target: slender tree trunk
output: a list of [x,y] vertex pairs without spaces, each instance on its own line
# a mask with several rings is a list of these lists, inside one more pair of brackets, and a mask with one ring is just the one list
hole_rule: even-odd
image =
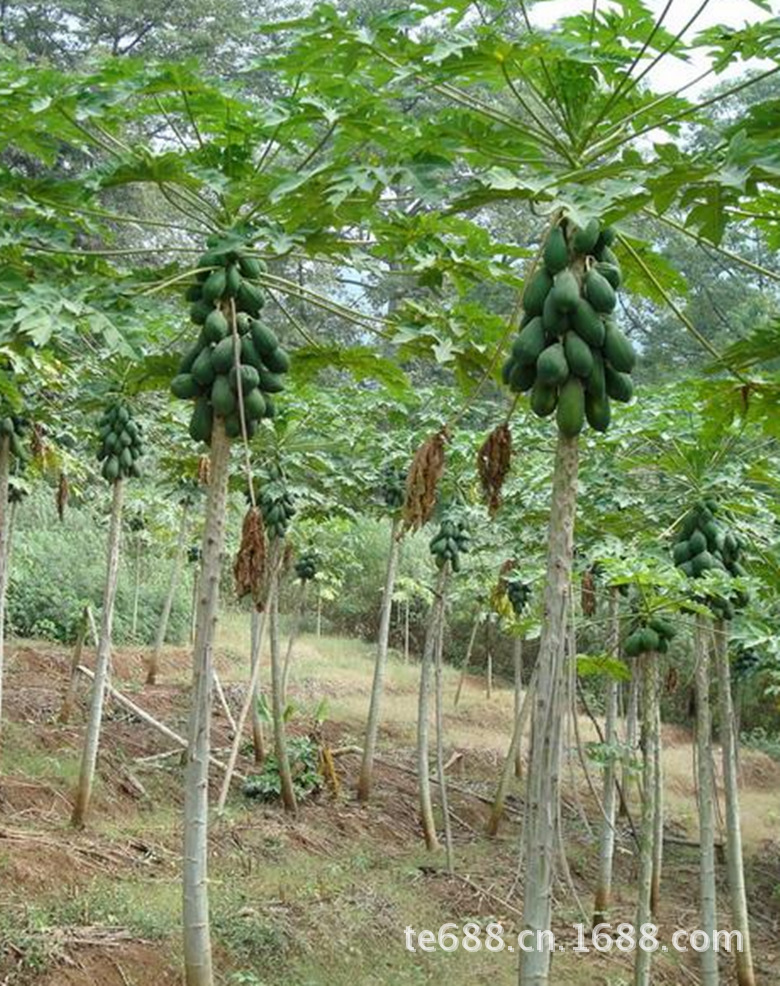
[[319,591],[317,601],[316,628],[316,635],[319,640],[322,635],[322,598],[321,591]]
[[405,601],[404,610],[404,663],[408,664],[410,656],[410,603],[407,597]]
[[124,480],[114,481],[107,550],[107,570],[103,601],[103,605],[89,720],[86,732],[78,786],[71,820],[74,827],[81,828],[85,823],[90,801],[98,753],[103,709],[111,652],[111,637],[119,567],[121,535],[121,520],[124,491]]
[[58,722],[62,724],[68,724],[75,703],[78,687],[78,668],[81,663],[83,649],[88,629],[87,609],[82,612],[82,619],[78,628],[71,664],[69,681],[58,718]]
[[443,616],[445,593],[449,572],[449,564],[445,564],[440,571],[434,592],[434,597],[428,620],[422,657],[418,705],[417,764],[422,828],[427,848],[432,851],[439,849],[439,843],[433,813],[429,768],[429,711],[431,684],[431,674],[440,626]]
[[[654,752],[657,740],[655,735],[657,726],[656,704],[658,700],[657,677],[657,655],[653,653],[644,653],[636,661],[637,671],[641,679],[642,728],[641,743],[643,751],[643,790],[641,823],[639,837],[639,866],[637,911],[635,925],[637,936],[641,933],[642,926],[651,922],[652,913],[651,904],[654,851],[655,819],[654,798],[656,790],[655,771],[656,760]],[[652,952],[638,947],[635,952],[634,986],[651,986]]]
[[[613,753],[617,743],[618,681],[611,675],[606,683],[604,741],[608,748],[606,764],[603,773],[603,816],[600,836],[598,881],[595,896],[593,922],[594,926],[607,921],[611,904],[611,897],[615,839],[616,806],[617,802],[616,763]],[[620,639],[619,608],[620,593],[617,587],[611,587],[609,601],[607,652],[611,658],[618,659]]]
[[491,641],[491,637],[490,628],[491,630],[490,618],[486,622],[486,649],[487,653],[486,664],[486,698],[488,701],[492,700],[493,672]]
[[720,620],[715,623],[715,657],[718,681],[720,720],[720,736],[722,752],[726,821],[726,854],[731,913],[731,928],[742,933],[742,950],[735,953],[738,986],[755,986],[755,975],[753,965],[743,860],[737,754],[738,742],[731,689],[731,681],[728,648],[728,625]]
[[10,526],[8,493],[9,489],[10,455],[10,437],[6,435],[0,441],[0,732],[3,724],[3,693],[4,671],[5,635],[5,617],[7,586],[9,572],[8,561],[8,546]]
[[[285,810],[294,814],[298,812],[287,748],[284,715],[284,702],[282,692],[282,673],[279,635],[278,582],[280,575],[281,554],[273,563],[271,579],[278,583],[269,590],[269,620],[271,664],[272,710],[275,752],[279,768],[282,800]],[[281,542],[278,542],[277,551],[281,553]]]
[[636,671],[636,665],[632,663],[632,675],[629,687],[629,692],[625,723],[625,744],[626,750],[621,767],[621,786],[623,793],[620,808],[621,815],[628,810],[628,795],[634,780],[634,770],[631,762],[635,759],[637,740],[638,711],[640,682],[639,677]]
[[250,673],[254,682],[251,711],[251,726],[253,742],[254,761],[257,766],[262,765],[266,756],[263,724],[259,706],[261,691],[259,668],[256,672],[256,666],[261,660],[260,644],[261,646],[263,616],[254,606],[251,613],[250,632]]
[[[513,653],[514,663],[514,719],[516,724],[519,718],[523,704],[522,688],[523,642],[522,637],[516,637],[514,641]],[[514,768],[515,777],[519,780],[522,776],[523,768],[521,745],[519,740],[515,745]]]
[[152,654],[148,666],[146,684],[151,685],[156,684],[160,658],[164,644],[171,612],[184,562],[187,538],[188,516],[188,505],[182,505],[181,510],[180,524],[177,539],[175,553],[172,565],[169,585],[159,620]]
[[210,479],[203,536],[199,601],[193,660],[193,679],[187,737],[184,801],[183,871],[183,945],[186,986],[213,986],[208,889],[208,847],[209,765],[213,647],[219,604],[219,584],[224,541],[230,448],[222,417],[216,416],[212,431],[210,461]]
[[658,917],[660,906],[664,843],[664,812],[662,746],[662,734],[660,700],[660,683],[662,679],[659,656],[656,663],[657,695],[655,706],[656,723],[654,734],[655,744],[653,750],[653,754],[655,762],[654,779],[655,786],[654,799],[654,818],[653,867],[651,894],[651,911],[654,917]]
[[[706,618],[697,614],[694,640],[696,711],[697,792],[700,832],[700,929],[711,936],[717,925],[716,879],[715,862],[715,824],[714,791],[711,745],[712,741],[710,703],[710,673]],[[719,981],[718,954],[712,947],[700,953],[702,986],[717,986]]]
[[137,632],[141,580],[140,576],[141,570],[141,539],[138,535],[135,540],[134,581],[131,627],[131,637],[135,641]]
[[513,773],[517,776],[516,765],[519,758],[523,735],[530,715],[537,678],[538,664],[534,669],[523,700],[515,716],[510,747],[503,764],[499,782],[486,829],[488,835],[495,836],[498,832],[501,820],[503,816],[506,799]]
[[380,719],[388,650],[390,619],[390,612],[396,577],[400,547],[398,537],[400,526],[400,518],[395,518],[392,523],[390,535],[391,541],[389,550],[383,596],[372,688],[363,747],[363,754],[357,792],[360,801],[365,802],[369,800],[373,779],[373,769]]
[[456,691],[454,699],[454,707],[457,708],[460,700],[462,690],[468,670],[480,623],[479,613],[474,621],[471,632]]
[[[544,616],[537,662],[538,678],[534,701],[531,750],[527,786],[524,838],[524,856],[526,864],[522,926],[534,934],[551,928],[552,885],[556,844],[556,827],[561,751],[561,718],[565,684],[565,658],[577,493],[578,441],[559,434],[556,453],[548,534],[547,572],[544,593]],[[548,986],[551,956],[547,948],[521,953],[519,965],[519,983],[523,986]]]
[[193,577],[191,611],[190,630],[190,643],[194,644],[196,632],[198,609],[199,587],[199,568],[196,567]]
[[445,630],[443,617],[440,622],[435,651],[435,711],[437,772],[443,821],[447,870],[451,874],[455,872],[453,839],[447,792],[444,755],[443,691],[443,672],[442,663],[444,630]]
[[308,591],[308,582],[301,583],[299,603],[290,632],[288,643],[283,666],[282,685],[283,699],[286,703],[287,697],[289,674],[293,649],[294,645],[299,633],[305,611]]

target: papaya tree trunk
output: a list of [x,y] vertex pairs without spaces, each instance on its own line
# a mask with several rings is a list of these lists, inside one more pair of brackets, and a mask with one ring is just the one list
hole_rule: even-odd
[[472,654],[480,624],[480,616],[478,614],[474,621],[468,643],[454,699],[454,707],[457,708],[460,700],[462,690],[469,667]]
[[3,691],[5,640],[5,617],[7,586],[9,572],[8,559],[8,546],[10,528],[9,519],[9,501],[8,497],[9,487],[10,459],[10,437],[6,434],[0,441],[0,730],[2,730],[3,716]]
[[755,976],[752,957],[748,908],[746,893],[742,844],[738,765],[738,737],[732,700],[731,681],[728,647],[728,625],[719,619],[715,625],[715,646],[714,651],[718,683],[720,724],[719,730],[722,752],[726,823],[726,853],[732,929],[740,932],[742,936],[742,948],[735,955],[738,986],[755,986]]
[[302,582],[300,590],[299,603],[295,614],[291,628],[284,660],[282,678],[282,692],[285,703],[287,698],[289,674],[294,644],[299,634],[306,607],[306,603],[308,592],[308,582]]
[[208,889],[208,844],[209,768],[213,649],[219,604],[219,584],[224,544],[226,508],[230,455],[230,443],[225,431],[223,418],[216,416],[213,424],[210,457],[210,473],[202,547],[201,571],[193,661],[193,678],[188,725],[184,791],[183,876],[183,948],[186,986],[213,986]]
[[[523,653],[523,637],[515,637],[513,651],[514,675],[514,722],[518,721],[523,706],[522,683]],[[514,772],[517,779],[522,777],[523,768],[521,744],[519,740],[515,745],[514,758]]]
[[111,637],[119,568],[121,533],[121,520],[124,491],[124,481],[120,479],[113,482],[112,501],[107,549],[107,571],[103,599],[103,605],[90,710],[82,756],[79,781],[71,820],[73,827],[82,828],[85,823],[90,801],[98,753],[104,701],[111,654]]
[[190,626],[190,643],[194,644],[196,632],[198,605],[200,573],[199,568],[196,568],[193,575]]
[[621,798],[620,810],[621,816],[628,808],[628,795],[634,780],[634,770],[632,764],[636,754],[637,739],[638,712],[640,681],[636,669],[636,665],[632,663],[632,675],[629,687],[629,691],[625,722],[625,752],[621,768],[621,788],[623,792],[623,798]]
[[[537,662],[538,676],[534,699],[531,748],[527,785],[524,842],[525,875],[522,927],[535,935],[551,928],[552,889],[557,835],[556,826],[561,754],[561,722],[565,675],[565,658],[577,493],[578,441],[559,434],[554,467],[544,597],[544,616]],[[546,948],[521,953],[519,965],[520,986],[549,986],[551,954]]]
[[653,754],[655,763],[654,776],[655,791],[653,804],[654,810],[653,870],[651,892],[651,911],[654,917],[658,917],[661,899],[661,889],[664,843],[664,809],[663,786],[662,737],[660,699],[660,682],[662,678],[660,666],[660,658],[658,658],[656,667],[657,695],[655,706],[656,723],[654,733],[654,743]]
[[534,669],[523,700],[515,716],[512,735],[509,750],[504,760],[501,773],[486,830],[488,835],[495,836],[498,832],[501,820],[503,816],[506,799],[513,773],[517,776],[517,762],[520,756],[522,739],[531,711],[538,670],[538,664]]
[[262,624],[265,616],[253,607],[251,615],[250,628],[250,673],[254,682],[251,709],[251,726],[253,742],[254,760],[255,764],[259,766],[263,764],[266,755],[263,725],[260,709],[261,686],[258,665],[261,659]]
[[153,650],[148,666],[146,684],[155,685],[159,669],[159,663],[166,636],[170,616],[184,563],[187,537],[188,517],[188,507],[184,503],[181,508],[180,523],[167,593],[165,597],[156,633]]
[[[593,921],[594,926],[607,921],[611,904],[611,898],[615,840],[615,829],[617,798],[615,747],[617,743],[618,693],[618,680],[610,674],[606,683],[604,739],[606,746],[606,762],[603,774],[603,814],[599,844],[599,859],[598,880],[595,895]],[[619,601],[620,597],[618,587],[611,587],[609,597],[607,654],[614,659],[618,659],[620,642]]]
[[363,754],[357,792],[360,801],[365,802],[369,799],[373,780],[373,770],[380,719],[388,650],[390,623],[390,613],[396,578],[400,548],[399,533],[401,520],[397,516],[392,522],[390,534],[390,543],[382,601],[378,640],[370,702],[363,747]]
[[282,671],[279,632],[278,585],[280,573],[282,542],[278,541],[275,548],[276,556],[272,559],[271,580],[272,584],[269,590],[268,613],[270,637],[272,704],[272,713],[274,737],[274,748],[279,768],[282,801],[285,810],[294,814],[298,812],[287,748],[284,715],[284,701],[282,693]]
[[83,649],[88,629],[87,611],[84,609],[78,628],[71,661],[69,680],[58,718],[59,724],[68,724],[77,695],[79,674],[78,668],[82,660]]
[[[643,753],[642,795],[642,807],[639,837],[639,867],[637,905],[635,927],[638,933],[642,926],[651,922],[652,913],[651,904],[654,854],[655,816],[654,800],[656,791],[655,772],[656,760],[655,755],[657,719],[656,706],[658,701],[657,676],[657,655],[653,653],[644,653],[636,661],[638,676],[641,682],[641,706],[642,710],[641,745]],[[652,952],[638,947],[635,951],[634,986],[651,986]]]
[[417,765],[422,828],[427,848],[431,851],[438,850],[439,844],[433,813],[429,767],[429,716],[432,668],[444,609],[445,592],[449,574],[448,562],[440,570],[434,591],[434,597],[427,624],[422,658],[418,702],[417,747]]
[[[694,638],[696,717],[697,794],[700,834],[700,928],[710,937],[717,926],[716,877],[715,858],[715,819],[714,790],[711,747],[712,739],[710,701],[710,670],[706,618],[699,614],[697,618]],[[700,953],[702,986],[717,986],[719,981],[718,958],[717,952],[711,947]]]
[[445,627],[443,616],[439,624],[435,654],[435,707],[437,771],[445,842],[446,863],[448,872],[452,875],[455,871],[452,829],[449,811],[444,754],[443,688],[443,644]]
[[486,649],[487,653],[486,658],[486,698],[488,701],[492,700],[493,674],[493,668],[491,644],[491,635],[490,631],[491,627],[490,618],[486,622]]
[[406,598],[404,606],[404,663],[408,664],[410,656],[410,603],[408,598]]

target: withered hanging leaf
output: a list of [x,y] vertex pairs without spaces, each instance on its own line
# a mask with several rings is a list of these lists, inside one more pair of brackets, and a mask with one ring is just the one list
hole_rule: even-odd
[[46,455],[45,430],[43,425],[36,423],[32,425],[30,444],[31,454],[36,460],[43,461]]
[[255,603],[258,607],[263,597],[266,562],[266,542],[262,514],[258,508],[250,507],[246,514],[243,522],[241,543],[234,564],[234,574],[237,595],[240,600],[249,594]]
[[56,505],[60,522],[64,522],[64,517],[65,511],[69,498],[69,483],[65,471],[60,472],[56,498]]
[[198,481],[201,486],[205,487],[209,485],[210,481],[210,457],[207,455],[202,455],[199,460],[198,465]]
[[582,611],[585,616],[591,617],[595,615],[597,602],[596,587],[596,581],[592,569],[587,569],[582,577],[581,588],[581,605]]
[[487,501],[490,517],[495,516],[501,504],[501,493],[503,485],[510,468],[512,451],[512,439],[509,425],[505,422],[494,429],[480,448],[477,458],[477,467],[484,495]]
[[438,485],[444,471],[445,459],[445,445],[449,437],[449,433],[446,427],[427,439],[417,450],[410,466],[406,481],[406,497],[404,505],[404,528],[414,530],[421,528],[431,518],[436,502]]

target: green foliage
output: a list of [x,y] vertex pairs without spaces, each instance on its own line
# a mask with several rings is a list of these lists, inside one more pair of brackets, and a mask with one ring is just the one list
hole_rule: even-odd
[[[319,770],[319,748],[316,742],[308,736],[296,736],[290,738],[287,745],[294,790],[298,802],[318,793],[323,784],[323,778]],[[249,776],[243,784],[243,793],[248,798],[263,801],[275,801],[281,798],[281,780],[278,761],[274,753],[269,752],[259,773]]]

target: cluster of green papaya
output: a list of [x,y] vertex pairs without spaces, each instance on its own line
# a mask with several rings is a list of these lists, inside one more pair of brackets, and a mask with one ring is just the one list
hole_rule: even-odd
[[141,476],[139,461],[144,451],[142,425],[133,420],[130,409],[126,403],[120,400],[113,403],[107,408],[99,422],[99,434],[100,444],[97,455],[97,460],[103,462],[101,474],[108,483],[124,478]]
[[[198,281],[187,290],[186,298],[192,302],[190,317],[194,323],[201,326],[199,337],[184,355],[171,386],[172,394],[181,399],[196,401],[190,424],[190,436],[196,441],[210,442],[214,415],[224,417],[227,435],[232,438],[240,437],[242,431],[239,398],[241,393],[248,437],[254,435],[259,419],[273,417],[275,413],[274,396],[285,388],[282,377],[289,370],[290,358],[273,331],[258,318],[264,303],[263,291],[254,281],[263,271],[262,263],[244,252],[242,242],[233,236],[209,240],[209,251],[200,258]],[[233,336],[231,304],[235,305],[238,346]]]
[[438,533],[430,540],[429,547],[437,566],[440,570],[448,561],[451,565],[452,570],[456,572],[460,571],[460,554],[469,552],[470,537],[466,529],[465,521],[461,518],[446,517],[442,520]]
[[521,615],[531,595],[531,587],[519,580],[507,581],[506,594],[513,611],[516,616]]
[[581,228],[565,217],[550,232],[543,250],[543,263],[527,284],[523,296],[523,321],[502,372],[504,382],[515,393],[531,392],[531,408],[540,418],[556,413],[559,430],[569,438],[578,435],[587,421],[595,431],[606,432],[611,420],[611,400],[629,402],[633,396],[632,372],[637,358],[632,344],[617,325],[614,314],[622,278],[620,266],[610,247],[616,235],[612,227],[602,227],[595,217]]
[[315,577],[317,572],[317,556],[312,552],[308,552],[300,555],[295,564],[295,572],[298,579],[302,582],[312,581]]
[[[711,497],[697,502],[686,516],[672,550],[674,564],[689,578],[701,578],[709,571],[723,571],[734,577],[741,577],[747,574],[739,559],[747,543],[740,534],[730,531],[718,516],[720,512],[718,503]],[[716,615],[725,620],[733,619],[736,609],[744,607],[749,601],[747,594],[739,590],[730,599],[708,594],[706,601]]]
[[199,545],[192,545],[188,548],[187,555],[187,559],[190,564],[195,564],[201,562],[202,551]]
[[625,655],[629,657],[637,657],[645,653],[655,653],[664,654],[668,652],[670,643],[676,634],[676,629],[671,623],[664,619],[656,616],[641,622],[626,639],[624,646]]
[[268,470],[270,482],[262,487],[259,506],[263,516],[263,520],[268,536],[271,540],[284,538],[291,519],[295,514],[294,498],[287,488],[283,471],[276,465],[271,465]]
[[379,493],[386,507],[392,510],[397,510],[404,506],[406,494],[406,470],[388,464],[382,471]]
[[22,460],[27,458],[27,450],[23,442],[25,435],[29,428],[29,421],[22,417],[14,414],[6,413],[0,419],[0,438],[9,437],[10,441],[9,445],[11,453],[18,459]]

